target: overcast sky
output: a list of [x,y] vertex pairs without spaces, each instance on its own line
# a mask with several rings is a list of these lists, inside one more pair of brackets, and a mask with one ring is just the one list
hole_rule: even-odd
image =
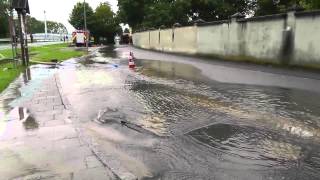
[[[29,4],[31,13],[31,16],[34,17],[39,20],[44,20],[44,11],[46,11],[46,14],[47,20],[59,22],[63,23],[67,28],[69,32],[69,33],[75,29],[68,23],[69,16],[74,6],[77,2],[83,2],[83,0],[29,0]],[[90,5],[94,10],[100,3],[101,2],[109,2],[111,5],[114,12],[118,11],[117,10],[117,0],[86,0],[86,2],[90,4]]]

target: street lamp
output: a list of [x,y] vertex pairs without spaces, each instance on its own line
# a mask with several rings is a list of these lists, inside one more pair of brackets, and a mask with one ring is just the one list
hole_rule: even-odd
[[48,35],[47,30],[47,24],[46,15],[46,11],[44,11],[44,16],[45,30],[45,42],[47,39],[47,33]]

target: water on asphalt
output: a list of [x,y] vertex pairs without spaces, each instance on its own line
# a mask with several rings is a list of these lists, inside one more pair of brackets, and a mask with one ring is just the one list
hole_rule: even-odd
[[[129,171],[142,179],[279,179],[320,179],[320,92],[309,91],[289,88],[225,83],[218,82],[209,77],[205,76],[202,70],[187,63],[153,60],[136,59],[137,67],[130,70],[127,65],[128,48],[122,48],[105,48],[82,60],[71,60],[64,62],[58,71],[64,93],[67,97],[80,122],[96,136],[106,151],[114,154]],[[31,117],[26,126],[26,130],[37,127]],[[6,109],[9,100],[1,98],[1,108]],[[17,94],[17,88],[7,91],[12,95]],[[27,113],[26,109],[19,110]]]

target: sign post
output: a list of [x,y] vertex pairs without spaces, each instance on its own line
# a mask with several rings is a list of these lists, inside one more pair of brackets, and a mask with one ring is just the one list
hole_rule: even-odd
[[16,68],[17,64],[17,40],[16,35],[15,24],[13,16],[13,11],[11,8],[10,12],[9,21],[9,29],[12,48],[12,56],[13,62]]
[[21,50],[21,56],[22,62],[24,66],[28,66],[29,64],[29,60],[28,43],[27,38],[28,32],[27,34],[26,18],[26,14],[30,14],[29,5],[28,0],[11,0],[11,10],[15,9],[16,10],[18,14],[19,26],[19,31]]

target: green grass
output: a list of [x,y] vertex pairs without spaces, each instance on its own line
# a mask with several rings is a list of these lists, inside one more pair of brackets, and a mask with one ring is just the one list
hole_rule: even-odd
[[13,64],[11,63],[3,63],[1,64],[0,65],[0,93],[14,80],[17,78],[24,69],[25,68],[21,67],[15,68]]
[[[50,45],[35,47],[31,47],[29,50],[30,57],[30,61],[45,62],[49,62],[54,59],[60,61],[60,62],[71,58],[84,56],[85,52],[84,51],[80,51],[73,48],[68,47],[68,43],[64,43],[60,44]],[[12,53],[11,49],[7,49],[3,50],[0,50],[0,94],[11,82],[17,78],[24,69],[23,67],[19,66],[18,68],[14,68],[14,66],[6,60],[1,60],[2,59],[8,59],[12,58]]]
[[6,49],[4,50],[0,50],[0,59],[5,58],[12,58],[12,50],[10,49]]
[[[67,43],[62,43],[60,44],[48,45],[44,46],[34,47],[29,48],[30,60],[33,61],[49,62],[54,59],[61,61],[66,60],[71,58],[83,56],[86,53],[83,51],[75,50],[74,48],[70,48]],[[7,49],[5,50],[0,50],[0,59],[7,58],[11,58],[12,54],[11,49]]]
[[59,44],[43,46],[39,47],[31,47],[30,52],[30,57],[31,61],[38,61],[45,62],[49,62],[54,59],[61,61],[76,57],[80,57],[84,55],[86,53],[83,51],[78,51],[73,48],[68,47],[68,44],[66,43],[62,43],[64,44]]

